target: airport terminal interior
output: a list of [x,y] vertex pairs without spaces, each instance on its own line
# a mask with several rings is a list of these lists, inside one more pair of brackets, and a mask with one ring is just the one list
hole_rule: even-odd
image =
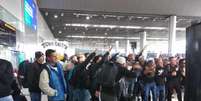
[[0,0],[0,101],[201,101],[201,61],[201,0]]

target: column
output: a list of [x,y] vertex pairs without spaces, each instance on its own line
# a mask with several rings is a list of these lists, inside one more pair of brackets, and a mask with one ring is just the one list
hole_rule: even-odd
[[176,16],[172,16],[170,17],[169,26],[169,32],[168,45],[168,52],[170,55],[174,55],[175,54],[174,49],[175,46],[174,45],[176,41],[176,21],[177,17]]
[[119,52],[119,41],[115,41],[115,52]]
[[130,44],[130,40],[128,38],[126,41],[126,55],[128,55],[131,47]]
[[142,50],[146,44],[146,40],[147,32],[145,31],[141,32],[140,33],[140,50]]

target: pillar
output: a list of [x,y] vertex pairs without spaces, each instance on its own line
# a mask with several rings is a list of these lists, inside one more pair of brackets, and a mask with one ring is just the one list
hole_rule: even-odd
[[146,44],[146,40],[147,32],[145,31],[141,32],[140,33],[140,50],[142,50]]
[[119,41],[115,41],[115,52],[118,52],[119,50]]
[[174,49],[175,45],[174,47],[176,40],[176,21],[177,17],[176,16],[172,16],[170,17],[169,26],[169,31],[168,44],[168,52],[170,55],[174,55],[175,53],[174,54]]
[[131,48],[130,44],[130,40],[127,39],[126,42],[126,55],[130,54],[129,53],[130,48]]

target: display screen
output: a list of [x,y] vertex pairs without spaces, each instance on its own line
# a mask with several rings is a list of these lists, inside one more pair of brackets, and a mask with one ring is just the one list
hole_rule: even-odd
[[35,0],[24,0],[24,20],[26,25],[35,30],[37,30],[37,14],[36,16],[37,12],[36,5],[34,1]]

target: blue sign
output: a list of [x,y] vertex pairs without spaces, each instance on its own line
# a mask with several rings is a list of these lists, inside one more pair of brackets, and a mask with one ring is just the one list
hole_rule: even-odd
[[35,0],[24,0],[24,18],[25,24],[35,30],[37,30],[37,16],[36,13],[37,15],[37,10],[36,5],[34,1]]

